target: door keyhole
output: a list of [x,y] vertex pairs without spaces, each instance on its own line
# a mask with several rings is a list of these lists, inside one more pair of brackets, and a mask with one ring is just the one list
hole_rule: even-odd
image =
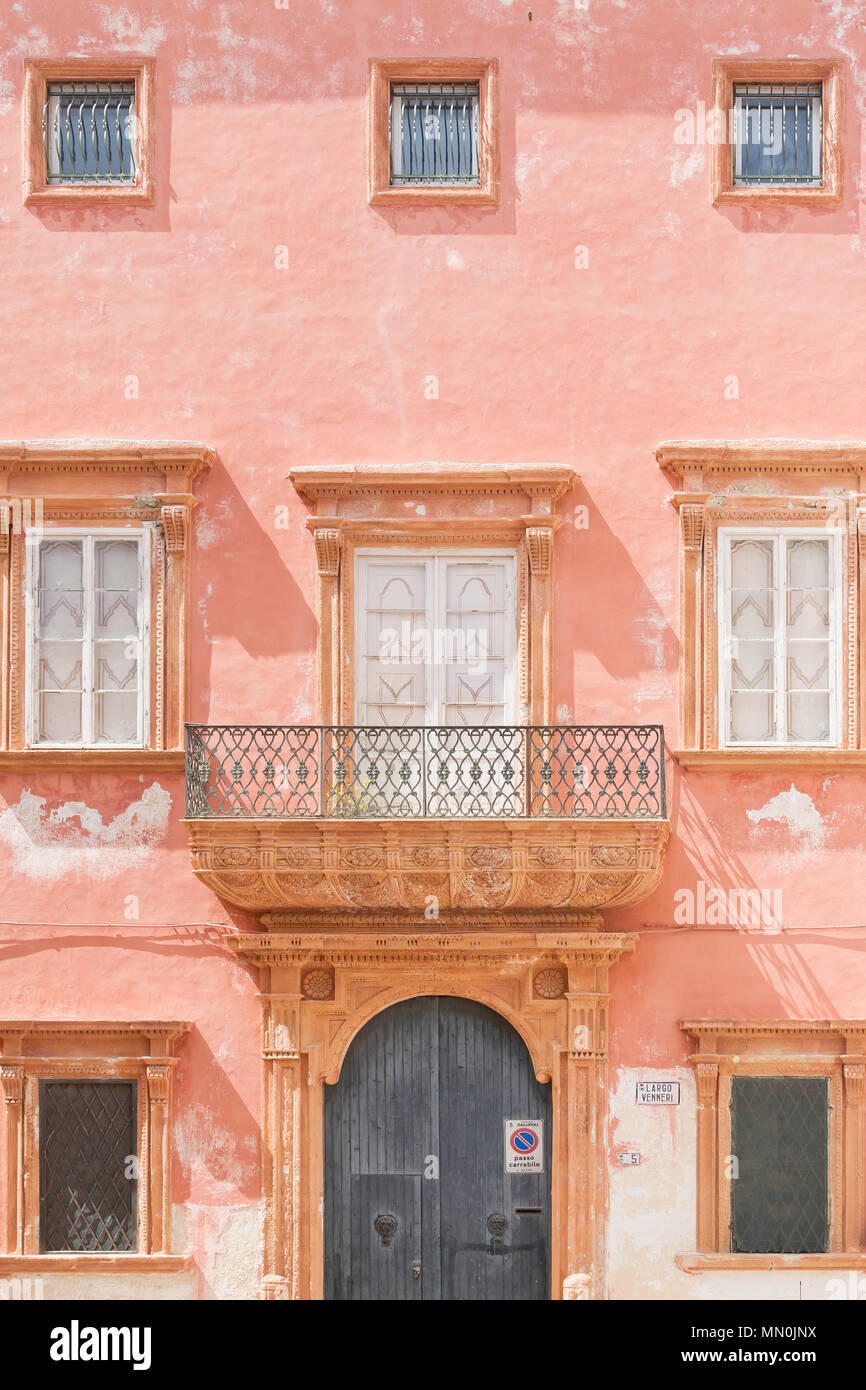
[[422,1267],[420,1259],[413,1262],[412,1269],[414,1279],[418,1279],[421,1277]]

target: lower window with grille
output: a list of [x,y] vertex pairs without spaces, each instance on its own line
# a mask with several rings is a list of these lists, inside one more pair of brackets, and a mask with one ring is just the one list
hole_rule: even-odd
[[132,1252],[138,1250],[137,1141],[137,1082],[121,1080],[41,1080],[39,1084],[39,1116],[40,1247],[43,1252]]
[[794,1254],[819,1253],[828,1250],[829,1214],[829,1089],[826,1077],[753,1077],[739,1076],[732,1078],[731,1103],[731,1248],[732,1252]]

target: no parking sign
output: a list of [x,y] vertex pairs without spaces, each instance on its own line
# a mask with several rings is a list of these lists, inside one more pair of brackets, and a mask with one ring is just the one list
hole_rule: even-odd
[[543,1120],[505,1120],[505,1173],[536,1172],[544,1172],[543,1153]]

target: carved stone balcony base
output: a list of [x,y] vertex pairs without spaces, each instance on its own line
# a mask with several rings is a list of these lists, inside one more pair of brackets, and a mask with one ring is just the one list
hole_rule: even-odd
[[406,912],[562,910],[593,911],[637,902],[650,895],[660,880],[669,825],[666,821],[541,820],[536,818],[495,821],[443,820],[372,821],[187,820],[194,873],[221,898],[251,912],[290,910],[313,913],[325,911]]

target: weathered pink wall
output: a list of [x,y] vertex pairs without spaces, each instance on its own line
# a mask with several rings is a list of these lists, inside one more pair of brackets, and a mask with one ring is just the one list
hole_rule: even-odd
[[[866,438],[863,399],[866,254],[857,199],[866,44],[859,5],[788,0],[776,6],[683,0],[407,0],[231,5],[27,0],[0,19],[0,240],[3,250],[2,437],[196,438],[217,449],[217,463],[198,485],[192,603],[192,718],[254,722],[315,720],[313,547],[286,472],[300,462],[545,461],[569,462],[581,476],[557,541],[554,713],[560,722],[661,722],[677,744],[677,522],[652,451],[662,438]],[[3,868],[0,998],[4,1016],[179,1017],[196,1022],[178,1074],[177,1124],[196,1116],[197,1159],[176,1167],[174,1200],[229,1210],[257,1200],[260,1094],[258,987],[220,942],[228,911],[192,878],[178,776],[6,774],[0,778],[0,852]],[[861,775],[676,775],[668,783],[673,832],[663,884],[650,901],[611,918],[611,925],[647,931],[615,974],[613,1066],[683,1061],[680,1016],[865,1015]],[[845,204],[835,212],[714,210],[709,197],[709,147],[675,145],[675,111],[711,101],[710,60],[727,55],[844,57],[848,64]],[[30,211],[21,205],[21,94],[24,57],[134,51],[157,58],[157,200],[153,210]],[[496,211],[370,209],[366,200],[366,81],[369,56],[497,56],[501,62],[503,197]],[[784,933],[757,937],[724,929],[673,930],[674,893],[701,878],[716,885],[782,890]],[[82,828],[70,803],[84,802],[109,823],[156,781],[172,801],[113,843]],[[793,784],[814,804],[803,825],[746,818]],[[568,525],[579,505],[589,507],[588,530]],[[588,268],[575,268],[576,248],[588,247]]]

